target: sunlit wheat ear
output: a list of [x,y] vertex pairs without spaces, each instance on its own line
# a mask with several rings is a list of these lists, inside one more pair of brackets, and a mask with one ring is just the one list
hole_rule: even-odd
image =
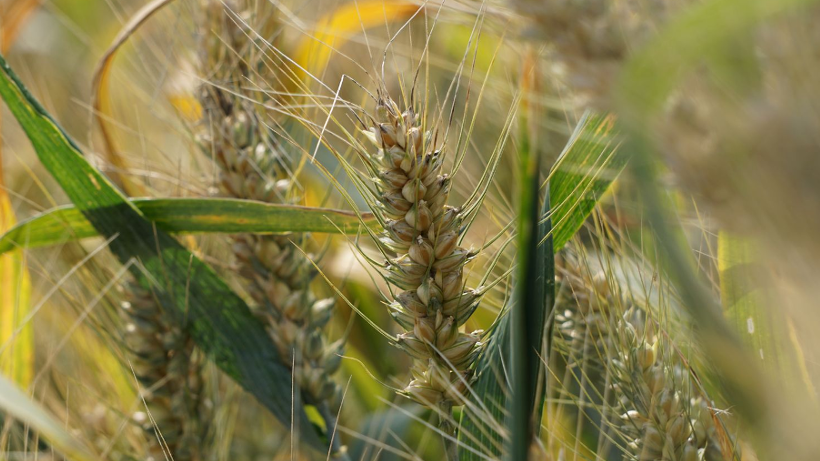
[[436,144],[436,132],[424,126],[425,117],[416,114],[412,107],[402,110],[389,98],[383,97],[364,132],[375,147],[375,151],[363,153],[367,168],[374,176],[375,212],[385,225],[379,244],[392,255],[385,268],[385,278],[396,290],[389,307],[391,315],[407,331],[397,336],[397,345],[414,358],[411,381],[404,390],[405,395],[447,416],[451,406],[462,404],[473,373],[472,366],[481,348],[482,330],[465,333],[460,328],[477,308],[481,298],[481,290],[465,288],[464,265],[477,255],[459,245],[465,230],[462,209],[446,205],[452,179],[442,171],[446,152]]
[[176,460],[201,460],[208,449],[203,444],[208,431],[210,416],[210,402],[204,397],[202,376],[203,358],[194,351],[194,343],[181,326],[164,311],[153,293],[133,283],[126,283],[126,300],[121,303],[121,311],[125,324],[125,345],[130,353],[129,360],[140,387],[146,408],[134,416],[145,430],[149,453],[154,459],[164,459],[168,454]]
[[[230,2],[231,10],[225,10],[220,2],[208,2],[207,19],[215,36],[205,39],[204,73],[213,80],[201,86],[198,97],[203,110],[203,118],[197,130],[197,143],[203,152],[214,159],[218,167],[218,189],[221,196],[256,200],[271,203],[295,203],[301,199],[293,174],[295,161],[284,150],[277,137],[262,120],[270,115],[262,110],[265,101],[255,101],[260,93],[250,94],[246,87],[260,77],[253,70],[261,67],[253,40],[257,35],[238,19],[253,17],[241,7],[249,8],[258,2]],[[276,347],[281,362],[292,367],[294,380],[306,402],[316,406],[332,431],[343,390],[331,377],[340,367],[344,341],[330,342],[323,331],[334,313],[334,299],[318,299],[310,285],[317,274],[310,260],[300,249],[308,242],[303,235],[266,235],[242,234],[231,237],[236,269],[254,303],[254,311],[264,323]],[[336,451],[342,450],[336,437],[334,442]]]

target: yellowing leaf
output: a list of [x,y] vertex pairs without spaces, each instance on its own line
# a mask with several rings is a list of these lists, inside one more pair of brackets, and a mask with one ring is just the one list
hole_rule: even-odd
[[201,119],[202,115],[202,108],[197,99],[189,95],[173,94],[168,97],[168,100],[171,104],[179,113],[184,120],[191,122],[195,122]]
[[[26,389],[33,378],[33,334],[31,324],[21,325],[29,310],[30,294],[30,280],[21,249],[0,255],[0,372],[9,377],[21,388]],[[4,54],[11,47],[23,25],[40,4],[40,0],[16,0],[7,9],[0,10],[0,54]],[[4,233],[16,224],[16,220],[9,197],[5,189],[2,165],[2,153],[0,150],[0,234]],[[14,334],[22,326],[20,332]]]
[[92,102],[95,117],[99,125],[104,144],[104,152],[111,163],[116,168],[112,174],[112,180],[130,196],[146,195],[142,185],[119,173],[128,169],[127,162],[118,151],[112,135],[108,128],[106,119],[111,116],[109,85],[110,71],[116,55],[123,44],[130,38],[133,33],[155,13],[174,0],[154,0],[138,11],[125,25],[120,31],[97,65],[93,79],[94,96]]
[[[30,281],[22,250],[15,250],[0,256],[0,372],[12,379],[17,385],[24,389],[30,384],[33,374],[33,335],[31,323],[21,324],[29,312],[30,302]],[[15,219],[9,198],[0,179],[0,234],[15,225]]]
[[368,28],[410,18],[421,8],[418,4],[408,2],[372,0],[347,4],[339,7],[320,21],[313,36],[304,38],[297,49],[296,62],[302,67],[296,71],[298,75],[304,77],[304,69],[315,75],[322,73],[327,64],[332,50],[339,47],[353,34]]

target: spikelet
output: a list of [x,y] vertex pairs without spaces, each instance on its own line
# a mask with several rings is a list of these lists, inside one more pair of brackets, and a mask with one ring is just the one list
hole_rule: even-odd
[[433,136],[420,125],[421,118],[411,107],[402,112],[395,102],[387,98],[380,100],[375,117],[365,131],[366,136],[379,149],[374,153],[366,152],[365,161],[377,176],[375,180],[379,203],[374,212],[380,215],[385,228],[379,243],[395,255],[385,265],[386,277],[397,293],[390,301],[389,308],[392,316],[406,331],[396,338],[397,345],[413,357],[412,380],[404,390],[405,394],[420,403],[446,414],[451,406],[462,404],[473,374],[471,367],[482,345],[482,330],[465,333],[460,329],[479,305],[481,290],[464,288],[464,266],[476,254],[461,247],[459,241],[465,230],[462,210],[445,204],[452,179],[442,172],[445,153],[434,146]]
[[[261,101],[256,101],[254,93],[244,89],[258,76],[255,69],[264,69],[252,38],[271,23],[274,18],[264,15],[262,5],[250,1],[240,2],[206,1],[209,30],[215,32],[206,37],[203,72],[213,81],[199,88],[198,100],[203,109],[203,118],[198,128],[196,141],[203,152],[214,159],[219,168],[218,189],[221,196],[275,203],[291,204],[298,201],[292,174],[292,162],[270,129],[262,120]],[[231,237],[237,271],[254,303],[254,312],[264,323],[277,348],[281,361],[292,368],[295,381],[307,402],[334,411],[340,404],[341,388],[330,376],[340,367],[343,345],[341,341],[329,343],[323,331],[332,316],[335,304],[332,299],[318,299],[309,286],[316,274],[312,264],[299,249],[305,241],[302,235],[265,235],[244,234]],[[242,25],[251,23],[252,7],[255,32]],[[256,27],[261,18],[265,22]]]
[[[149,456],[156,460],[166,459],[166,451],[176,460],[204,460],[204,442],[207,434],[211,403],[204,397],[202,373],[203,357],[195,353],[193,340],[163,310],[152,293],[133,283],[127,283],[126,288],[128,300],[121,303],[121,311],[125,324],[125,343],[129,351],[129,361],[140,384],[143,398],[147,406],[148,414],[142,411],[136,413],[133,418],[145,429]],[[159,432],[162,442],[159,441],[155,431]]]

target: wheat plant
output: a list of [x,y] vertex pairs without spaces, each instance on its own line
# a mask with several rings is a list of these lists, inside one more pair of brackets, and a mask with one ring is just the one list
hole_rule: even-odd
[[506,0],[489,2],[190,0],[114,1],[0,0],[0,149],[0,459],[220,460],[224,459],[733,461],[818,459],[817,330],[817,177],[816,3],[811,0],[728,0],[635,2]]

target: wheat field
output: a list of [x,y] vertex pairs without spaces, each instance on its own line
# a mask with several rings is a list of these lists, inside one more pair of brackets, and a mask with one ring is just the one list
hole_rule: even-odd
[[820,92],[811,75],[820,76],[820,6],[809,0],[283,0],[0,0],[0,418],[0,460],[397,460],[814,461],[820,459],[820,287],[820,142]]

